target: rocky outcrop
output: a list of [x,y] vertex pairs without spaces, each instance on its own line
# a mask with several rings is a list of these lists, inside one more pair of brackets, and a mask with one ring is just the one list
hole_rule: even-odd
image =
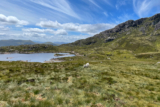
[[[118,38],[118,34],[126,33],[124,34],[129,35],[130,35],[132,29],[137,29],[138,27],[138,30],[144,34],[146,34],[147,29],[148,31],[149,26],[155,27],[155,31],[156,30],[160,29],[160,14],[157,14],[153,16],[148,18],[143,18],[133,21],[135,20],[129,20],[114,27],[114,28],[107,30],[95,35],[94,36],[83,40],[79,40],[71,44],[74,45],[89,45],[97,43],[104,43],[108,42],[113,41],[113,40]],[[113,38],[114,36],[114,39],[109,39],[112,38]]]
[[149,18],[150,21],[152,21],[152,25],[156,25],[160,20],[160,14],[157,14]]
[[129,28],[131,27],[135,27],[142,24],[147,18],[141,18],[141,19],[134,21],[135,20],[130,20],[120,24],[116,26],[116,27],[109,30],[107,30],[101,33],[104,34],[107,33],[105,34],[110,33],[114,33],[124,31],[122,32],[130,30]]
[[159,23],[158,22],[155,26],[155,30],[156,30],[160,29],[160,20]]
[[113,33],[118,32],[119,32],[123,30],[125,30],[130,27],[132,27],[134,25],[134,21],[132,20],[130,20],[126,22],[118,25],[114,28],[113,27],[112,32],[115,32]]
[[145,33],[146,28],[144,27],[140,27],[139,30],[140,31],[143,33]]
[[109,42],[113,41],[115,38],[116,37],[108,37],[105,41],[106,43]]

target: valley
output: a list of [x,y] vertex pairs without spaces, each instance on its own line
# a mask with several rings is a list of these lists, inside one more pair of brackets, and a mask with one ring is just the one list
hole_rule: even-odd
[[[143,18],[135,21],[131,20],[118,25],[112,29],[104,31],[89,38],[81,40],[68,44],[64,44],[59,46],[55,46],[47,44],[41,44],[0,47],[0,52],[3,53],[7,52],[12,53],[18,52],[19,53],[39,53],[43,52],[60,53],[70,53],[76,55],[73,57],[67,57],[59,58],[65,62],[48,63],[28,62],[24,62],[16,61],[14,62],[0,61],[0,106],[5,107],[11,106],[12,107],[52,107],[53,105],[56,107],[160,107],[160,34],[160,13],[153,16],[148,18]],[[89,63],[89,67],[83,67],[85,63]]]

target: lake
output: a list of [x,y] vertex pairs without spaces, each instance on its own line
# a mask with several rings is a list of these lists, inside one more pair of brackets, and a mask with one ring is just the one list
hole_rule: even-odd
[[62,56],[53,56],[57,53],[40,53],[26,54],[13,53],[11,54],[0,54],[0,61],[22,61],[35,62],[39,62],[44,63],[42,62],[48,61],[53,58],[58,58],[67,57],[71,57],[75,56],[75,55],[67,53],[59,53],[57,54],[62,54]]

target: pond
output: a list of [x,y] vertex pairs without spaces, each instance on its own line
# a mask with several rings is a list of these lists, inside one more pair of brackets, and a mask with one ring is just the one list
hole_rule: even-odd
[[49,61],[53,58],[58,58],[67,57],[71,57],[75,56],[75,55],[67,53],[59,53],[57,54],[62,54],[58,56],[55,56],[56,53],[40,53],[26,54],[13,53],[11,54],[0,54],[0,61],[21,61],[36,62],[41,62],[42,63],[46,61]]

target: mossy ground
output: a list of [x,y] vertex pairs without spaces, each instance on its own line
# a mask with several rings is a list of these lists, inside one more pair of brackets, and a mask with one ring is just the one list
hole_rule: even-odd
[[[67,62],[55,63],[38,63],[16,62],[0,62],[0,106],[5,107],[59,107],[122,107],[120,106],[129,107],[156,107],[160,106],[160,64],[157,64],[158,60],[154,59],[137,59],[131,51],[115,51],[111,52],[103,51],[89,51],[89,53],[84,56],[78,56],[70,58],[64,58]],[[82,65],[88,62],[90,63],[90,67],[84,69]],[[86,53],[85,51],[82,52]]]

